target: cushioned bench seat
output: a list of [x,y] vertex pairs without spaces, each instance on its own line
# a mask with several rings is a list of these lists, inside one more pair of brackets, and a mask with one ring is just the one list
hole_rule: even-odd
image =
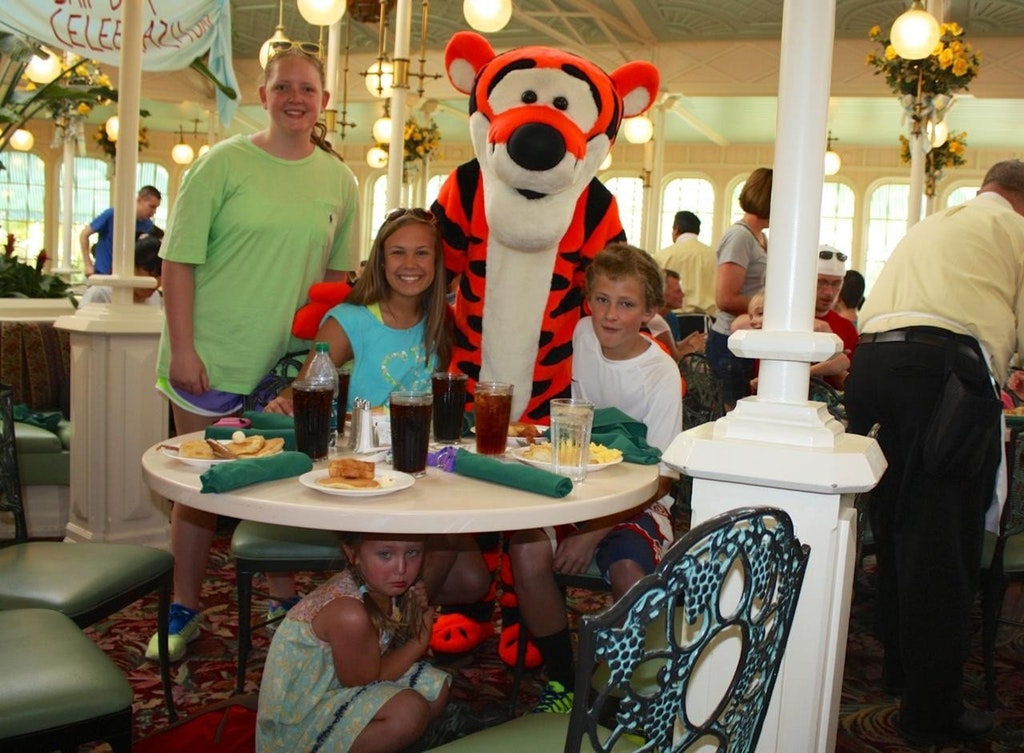
[[15,432],[22,486],[70,485],[70,438],[71,422],[61,419],[57,434],[27,423],[15,422]]

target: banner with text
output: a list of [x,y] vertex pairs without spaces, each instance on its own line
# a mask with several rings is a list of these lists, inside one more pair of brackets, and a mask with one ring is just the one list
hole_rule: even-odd
[[[4,0],[0,7],[0,26],[30,37],[48,46],[116,67],[120,65],[121,31],[121,8],[123,2],[142,2],[144,6],[142,70],[167,71],[185,69],[197,58],[210,51],[208,69],[220,82],[237,92],[238,87],[232,66],[230,0]],[[220,120],[225,125],[229,124],[238,103],[217,89],[217,101]]]

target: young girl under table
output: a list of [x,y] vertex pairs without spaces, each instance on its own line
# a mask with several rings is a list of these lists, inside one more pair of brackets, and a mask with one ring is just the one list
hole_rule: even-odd
[[392,534],[342,534],[342,549],[348,564],[345,569],[312,592],[290,610],[274,636],[266,662],[259,697],[257,729],[257,751],[325,750],[334,753],[401,750],[419,738],[448,702],[450,675],[424,662],[436,610],[428,605],[427,590],[419,576],[424,559],[424,537],[403,537]]

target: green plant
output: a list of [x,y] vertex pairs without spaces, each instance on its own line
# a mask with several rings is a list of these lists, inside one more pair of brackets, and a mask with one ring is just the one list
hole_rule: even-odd
[[45,250],[40,252],[34,266],[21,261],[15,254],[15,235],[8,232],[4,246],[4,253],[0,257],[0,298],[68,298],[74,302],[68,283],[59,277],[42,271],[47,259]]
[[15,34],[0,31],[0,153],[5,149],[11,135],[33,117],[45,114],[53,120],[64,136],[80,135],[81,124],[94,107],[116,101],[117,92],[95,62],[78,59],[63,67],[61,73],[50,83],[38,86],[24,78],[24,71],[34,54],[46,55],[38,43]]

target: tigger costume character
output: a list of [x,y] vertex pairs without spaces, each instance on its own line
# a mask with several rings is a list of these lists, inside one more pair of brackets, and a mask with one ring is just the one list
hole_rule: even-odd
[[526,422],[547,424],[549,399],[570,396],[572,334],[581,314],[584,271],[594,255],[611,242],[625,239],[614,197],[595,176],[614,140],[622,118],[640,115],[653,104],[659,84],[658,70],[648,62],[631,62],[608,74],[590,61],[552,48],[533,46],[496,54],[484,37],[470,31],[454,34],[444,53],[447,73],[455,88],[469,95],[469,126],[476,159],[460,166],[447,178],[432,209],[439,220],[449,272],[461,275],[455,307],[456,340],[452,366],[469,376],[469,395],[476,380],[495,380],[513,383],[513,415]]
[[[585,270],[593,257],[609,243],[625,239],[615,199],[595,176],[612,145],[623,117],[639,116],[654,103],[660,81],[657,69],[648,62],[631,62],[608,74],[587,59],[549,47],[531,46],[497,54],[482,35],[458,31],[445,49],[445,67],[455,89],[469,95],[469,129],[476,159],[460,166],[448,177],[431,209],[438,218],[449,273],[461,276],[455,304],[455,343],[452,368],[468,375],[468,396],[479,379],[513,383],[512,415],[527,423],[548,424],[550,398],[570,397],[572,334],[581,316]],[[443,613],[435,624],[431,645],[435,651],[466,651],[491,633],[488,611],[476,609],[472,619],[462,614]],[[502,658],[512,664],[516,643],[502,640]],[[511,607],[516,599],[507,583],[501,605]]]

